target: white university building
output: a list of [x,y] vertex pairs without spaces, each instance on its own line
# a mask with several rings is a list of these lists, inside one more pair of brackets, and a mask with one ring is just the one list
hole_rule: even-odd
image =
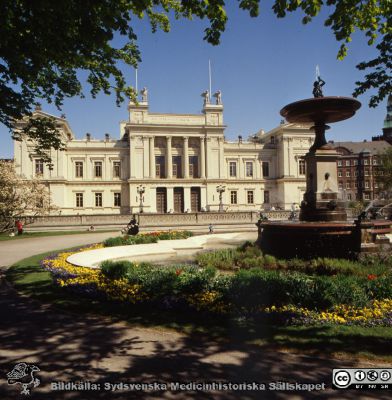
[[[17,173],[25,179],[40,178],[48,185],[53,203],[58,207],[53,213],[59,215],[114,214],[149,213],[180,213],[204,211],[256,211],[277,208],[289,209],[292,203],[301,203],[305,189],[305,164],[303,159],[315,137],[309,126],[283,123],[276,128],[266,133],[262,130],[246,140],[227,141],[224,135],[225,129],[220,92],[216,94],[214,104],[209,100],[208,92],[204,93],[204,106],[201,114],[166,114],[149,112],[147,90],[143,89],[141,101],[137,105],[130,102],[128,120],[120,122],[120,134],[118,140],[105,135],[105,140],[95,140],[88,133],[84,139],[77,139],[66,118],[55,117],[65,142],[65,151],[50,151],[54,166],[51,171],[34,152],[32,143],[26,141],[14,143],[14,155]],[[52,116],[37,108],[32,116]],[[22,120],[15,127],[20,128]]]

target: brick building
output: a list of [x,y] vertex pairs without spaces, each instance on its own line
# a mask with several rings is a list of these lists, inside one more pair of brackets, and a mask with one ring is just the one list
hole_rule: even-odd
[[358,200],[369,201],[377,198],[381,190],[377,180],[377,175],[381,173],[379,159],[378,155],[391,145],[387,141],[380,140],[368,142],[336,142],[332,143],[337,151],[341,156],[337,162],[338,176],[338,185],[339,191],[343,200],[350,201]]

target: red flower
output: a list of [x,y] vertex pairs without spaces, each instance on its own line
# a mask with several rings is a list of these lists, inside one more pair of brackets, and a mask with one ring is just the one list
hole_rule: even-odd
[[377,275],[373,274],[369,274],[367,277],[368,280],[375,280],[377,277]]
[[184,271],[181,269],[177,269],[175,273],[176,273],[177,277],[178,276]]

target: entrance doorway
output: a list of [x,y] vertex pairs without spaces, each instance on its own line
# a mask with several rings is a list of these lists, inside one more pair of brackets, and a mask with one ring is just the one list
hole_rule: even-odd
[[156,205],[157,213],[166,213],[167,209],[167,199],[166,188],[157,188],[156,191]]
[[174,198],[173,197],[174,203],[174,212],[177,213],[183,213],[184,211],[184,201],[183,188],[174,188],[174,194],[173,192]]
[[194,212],[199,212],[201,208],[200,205],[200,188],[198,187],[192,187],[191,190],[191,211]]

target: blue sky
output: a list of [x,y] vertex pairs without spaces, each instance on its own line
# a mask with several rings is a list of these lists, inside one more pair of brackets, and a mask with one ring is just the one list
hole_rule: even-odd
[[[322,78],[326,81],[324,95],[350,96],[355,87],[355,81],[362,79],[363,73],[356,69],[355,65],[374,56],[377,50],[368,46],[362,33],[356,33],[350,46],[348,55],[342,62],[335,59],[339,46],[330,30],[323,26],[325,13],[306,26],[302,25],[299,12],[278,20],[268,8],[262,6],[260,18],[251,19],[245,11],[229,7],[229,21],[219,46],[213,46],[202,40],[207,21],[173,21],[170,33],[151,33],[147,21],[136,21],[135,30],[138,35],[142,59],[139,69],[139,88],[146,86],[149,90],[150,112],[183,113],[200,113],[202,106],[201,93],[208,88],[208,59],[212,65],[212,91],[222,90],[227,139],[233,139],[240,134],[245,137],[262,129],[267,131],[277,126],[281,119],[279,112],[281,108],[290,102],[310,97],[315,74],[315,66],[319,65]],[[96,138],[102,138],[107,131],[114,138],[119,137],[119,121],[127,119],[127,103],[117,107],[113,96],[99,95],[95,100],[88,96],[84,99],[67,99],[61,112],[53,106],[43,103],[43,110],[58,115],[64,112],[77,138],[82,138],[88,131]],[[335,124],[327,134],[328,139],[341,141],[370,139],[372,135],[380,134],[386,112],[386,100],[374,110],[368,107],[369,93],[359,98],[363,106],[352,119]],[[0,125],[0,158],[13,156],[12,140],[6,127]],[[130,84],[135,84],[135,74],[132,68],[123,68]],[[88,93],[88,84],[85,88]]]

